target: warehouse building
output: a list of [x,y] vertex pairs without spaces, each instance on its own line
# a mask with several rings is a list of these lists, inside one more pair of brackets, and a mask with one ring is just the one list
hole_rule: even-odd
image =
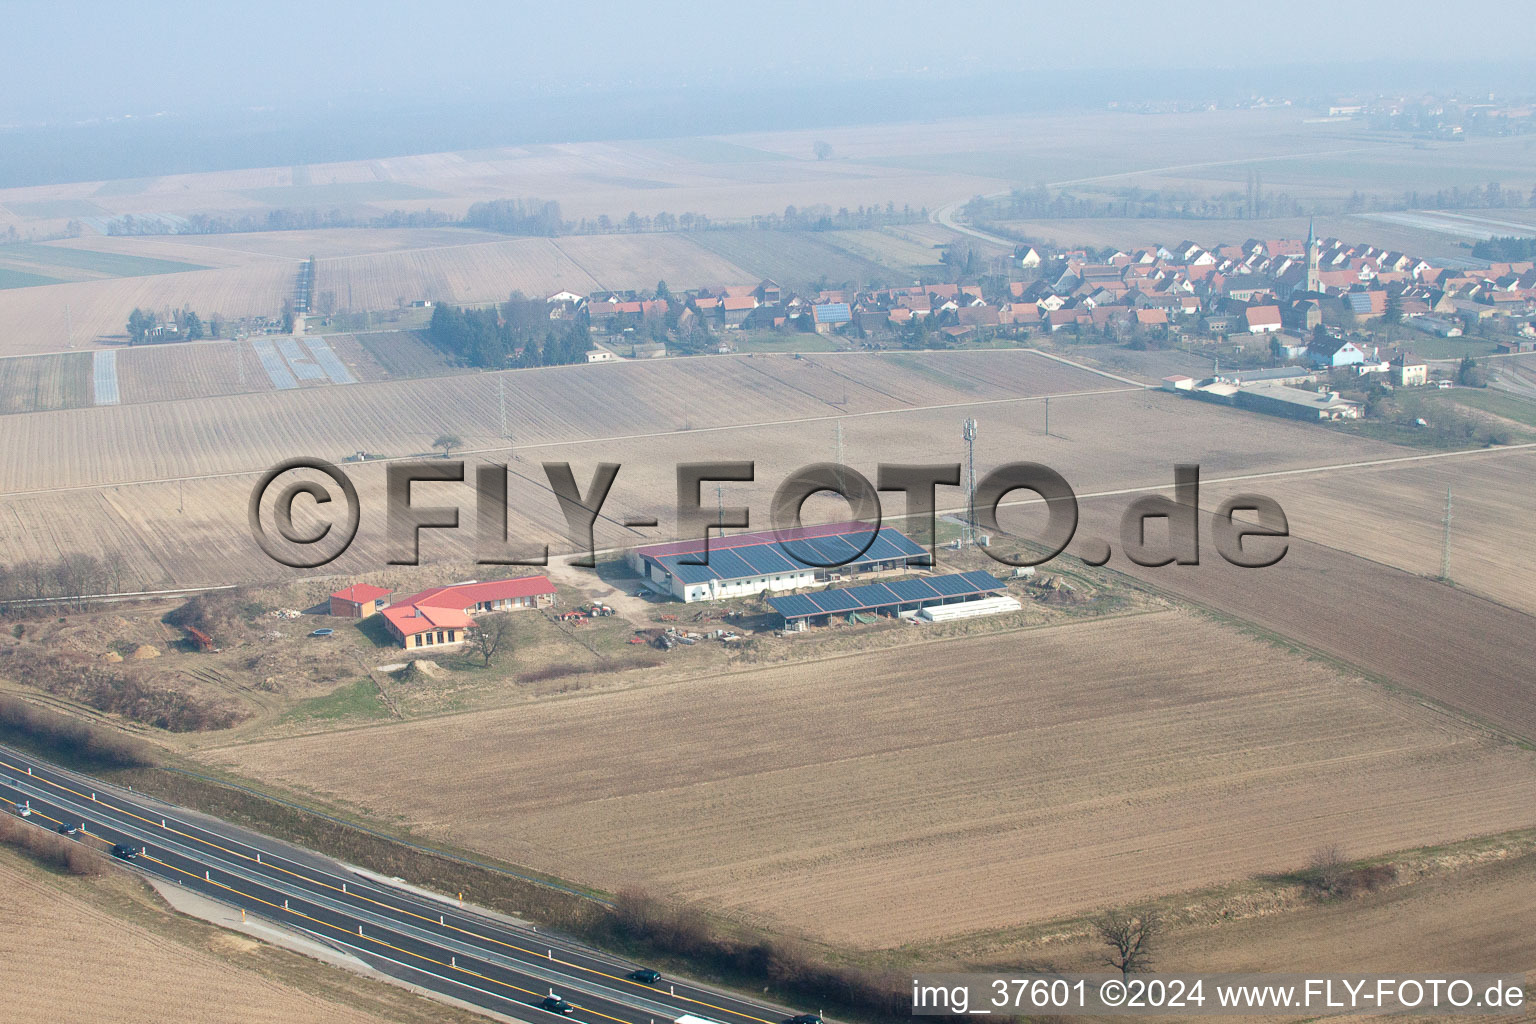
[[782,618],[784,629],[798,630],[808,625],[824,625],[836,618],[851,618],[861,615],[920,616],[930,621],[943,621],[978,614],[992,614],[1020,610],[1019,602],[1005,594],[1006,584],[983,570],[962,573],[916,578],[801,594],[771,597],[766,600]]
[[[650,588],[687,603],[793,590],[814,586],[832,578],[832,574],[847,575],[928,566],[929,552],[893,528],[880,528],[865,551],[858,552],[872,531],[867,523],[849,522],[781,531],[771,531],[710,538],[706,565],[691,564],[704,557],[705,545],[699,540],[634,548],[627,557],[632,568],[643,576]],[[845,563],[832,567],[800,561],[805,556],[821,563]]]

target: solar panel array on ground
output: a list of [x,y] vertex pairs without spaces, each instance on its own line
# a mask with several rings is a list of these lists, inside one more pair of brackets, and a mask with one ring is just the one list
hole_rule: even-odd
[[961,573],[863,585],[849,588],[767,598],[768,603],[786,619],[874,610],[921,602],[928,602],[1006,590],[1005,584],[983,570]]
[[283,357],[279,353],[269,338],[253,338],[251,343],[263,368],[271,381],[275,389],[284,390],[297,388],[298,384]]
[[101,350],[93,354],[93,400],[95,405],[115,405],[120,403],[119,381],[117,371],[117,351]]
[[306,336],[305,343],[312,354],[316,363],[321,367],[333,383],[340,384],[356,383],[356,379],[336,355],[325,339],[317,336]]
[[[858,548],[869,533],[801,538],[786,542],[770,541],[727,549],[711,546],[707,565],[688,564],[703,557],[701,553],[680,553],[654,557],[655,561],[685,584],[703,583],[712,580],[732,580],[809,570],[816,568],[845,566],[854,568],[880,562],[901,561],[928,556],[926,550],[894,529],[881,528],[862,555]],[[801,556],[813,556],[820,564],[801,562]]]

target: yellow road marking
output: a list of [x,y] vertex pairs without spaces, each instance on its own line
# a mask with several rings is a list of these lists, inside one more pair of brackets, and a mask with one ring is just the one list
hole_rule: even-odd
[[[401,914],[496,945],[523,953],[547,963],[555,963],[606,979],[645,988],[660,995],[659,989],[598,969],[560,959],[538,955],[536,951],[461,927],[447,924],[405,908],[394,907],[364,895],[344,890],[339,886],[317,879],[313,879],[275,864],[257,861],[255,857],[220,845],[141,816],[125,808],[113,807],[113,811],[227,854],[293,877],[313,886],[317,886],[376,905],[396,914]],[[686,996],[668,993],[667,997],[763,1024],[778,1024],[773,1021]],[[91,794],[84,793],[49,779],[28,775],[30,779],[53,786],[89,802],[96,802]],[[0,759],[0,766],[15,771],[26,771]]]

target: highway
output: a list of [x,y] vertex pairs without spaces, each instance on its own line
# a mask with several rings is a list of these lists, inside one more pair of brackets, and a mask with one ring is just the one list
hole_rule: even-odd
[[53,831],[63,824],[84,827],[74,838],[107,853],[118,843],[139,854],[124,865],[200,893],[340,949],[394,978],[521,1020],[545,1022],[561,1016],[538,1006],[547,995],[558,994],[575,1007],[567,1019],[595,1024],[659,1024],[689,1015],[729,1024],[780,1024],[791,1012],[667,976],[652,986],[625,977],[636,965],[569,940],[505,922],[449,898],[436,898],[366,877],[333,860],[105,784],[0,746],[0,814],[29,809],[26,820]]

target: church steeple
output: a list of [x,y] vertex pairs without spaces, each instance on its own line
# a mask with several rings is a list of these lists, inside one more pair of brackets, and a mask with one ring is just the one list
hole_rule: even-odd
[[1321,292],[1319,269],[1320,257],[1315,237],[1314,222],[1309,218],[1309,228],[1306,246],[1306,277],[1305,290],[1309,293],[1316,294]]

